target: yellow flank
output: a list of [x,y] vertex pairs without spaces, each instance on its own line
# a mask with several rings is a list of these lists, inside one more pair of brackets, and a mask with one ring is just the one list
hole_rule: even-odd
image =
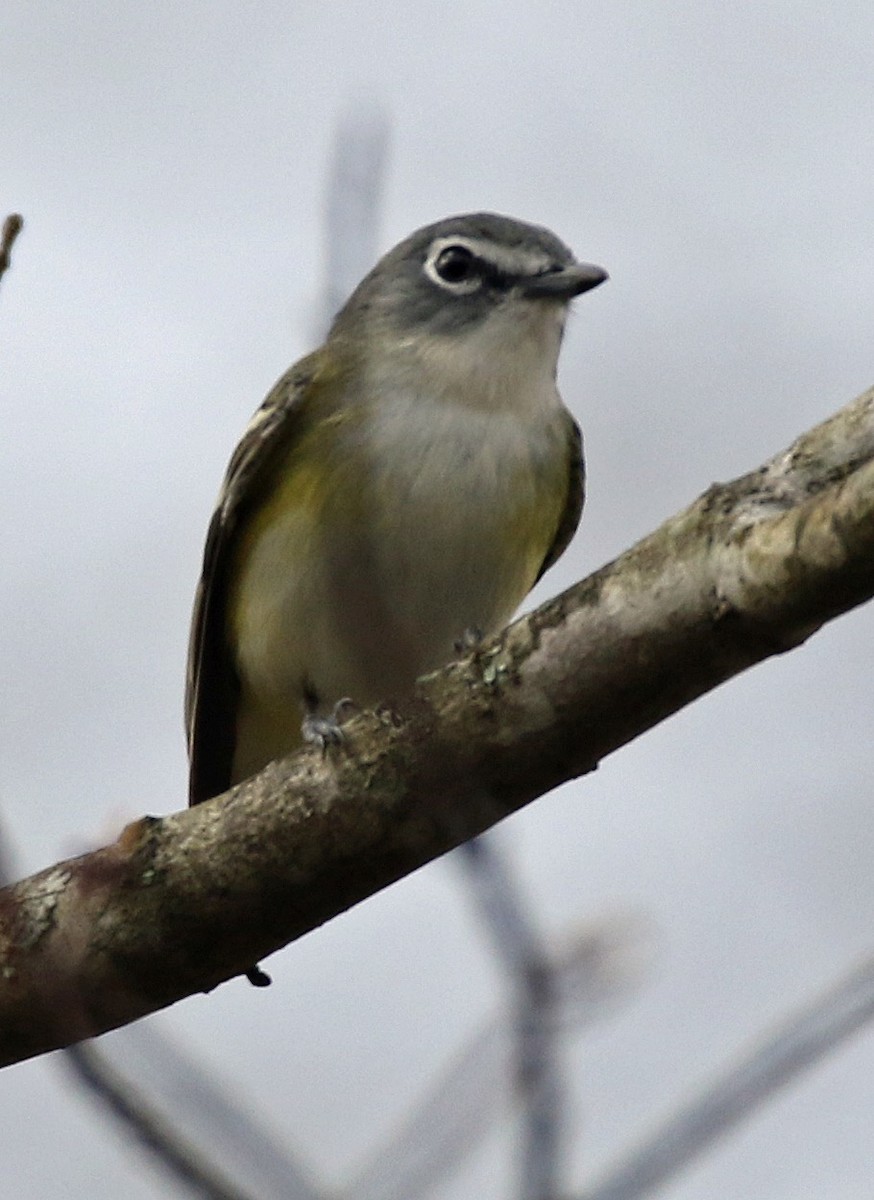
[[[338,431],[354,423],[360,414],[348,409],[315,422],[275,465],[275,479],[238,538],[232,559],[227,620],[229,646],[233,647],[241,689],[237,713],[233,781],[244,779],[271,761],[301,745],[307,646],[316,633],[315,602],[318,543],[327,522],[326,509],[336,499]],[[346,489],[347,516],[355,520],[361,489]],[[288,620],[288,609],[297,610],[295,620]]]

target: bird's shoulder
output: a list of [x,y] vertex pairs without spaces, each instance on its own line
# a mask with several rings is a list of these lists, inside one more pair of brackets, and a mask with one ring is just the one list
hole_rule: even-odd
[[238,521],[241,514],[258,501],[276,460],[295,439],[308,410],[330,380],[331,372],[323,351],[317,351],[296,362],[278,381],[253,415],[232,455],[227,468],[214,515],[223,528],[230,527]]

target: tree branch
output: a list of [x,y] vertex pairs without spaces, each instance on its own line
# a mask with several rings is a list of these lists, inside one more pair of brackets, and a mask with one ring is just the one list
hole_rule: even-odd
[[126,1023],[196,991],[209,989],[367,896],[478,833],[558,784],[594,769],[601,758],[702,694],[763,658],[796,646],[827,621],[874,595],[874,394],[871,390],[758,470],[727,485],[718,485],[611,564],[514,624],[475,654],[420,681],[408,701],[361,715],[347,726],[347,744],[324,759],[311,749],[275,764],[221,797],[160,820],[147,817],[127,827],[115,844],[56,866],[0,893],[0,1063],[15,1061]]

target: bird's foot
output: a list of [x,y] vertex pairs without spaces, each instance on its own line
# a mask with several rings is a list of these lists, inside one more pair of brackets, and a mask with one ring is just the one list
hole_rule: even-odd
[[343,743],[345,738],[340,722],[343,712],[350,707],[354,707],[354,702],[349,698],[342,698],[334,706],[330,715],[326,716],[320,715],[314,712],[309,712],[305,715],[301,727],[302,736],[305,743],[319,746],[324,756],[329,746],[337,746]]
[[483,631],[475,626],[470,626],[465,629],[459,638],[454,641],[454,648],[457,653],[461,655],[465,655],[477,651],[481,646],[485,638]]

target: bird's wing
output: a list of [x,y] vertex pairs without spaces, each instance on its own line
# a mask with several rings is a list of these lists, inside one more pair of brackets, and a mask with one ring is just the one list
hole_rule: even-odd
[[585,470],[581,430],[568,412],[569,439],[568,484],[564,508],[555,535],[538,574],[537,581],[557,561],[569,544],[578,526],[582,512],[585,496]]
[[297,433],[304,398],[316,367],[315,354],[297,363],[278,381],[250,422],[229,463],[220,496],[208,529],[201,576],[196,590],[190,636],[186,684],[185,713],[189,760],[189,803],[194,805],[226,790],[231,783],[239,684],[227,635],[228,575],[237,539],[247,517],[258,504],[273,477],[273,467]]

